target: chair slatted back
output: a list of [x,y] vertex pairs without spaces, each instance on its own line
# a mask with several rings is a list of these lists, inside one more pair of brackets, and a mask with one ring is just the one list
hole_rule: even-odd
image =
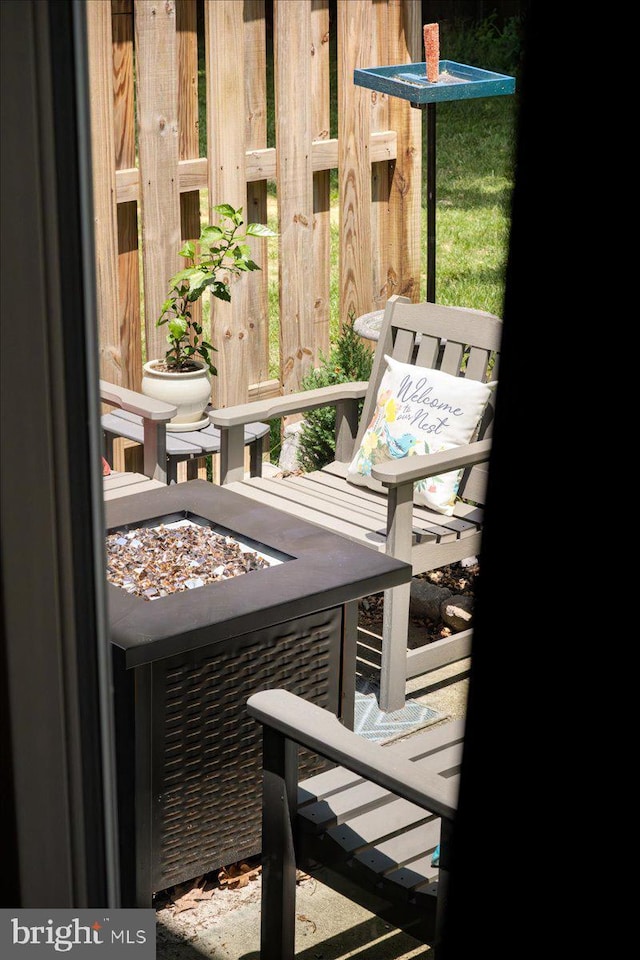
[[[389,355],[402,362],[484,382],[496,381],[503,322],[489,313],[423,302],[416,305],[405,297],[391,297],[387,303],[366,397],[364,403],[356,444],[356,450],[375,412],[377,395],[386,367],[385,355]],[[459,489],[459,497],[478,503],[483,503],[486,484],[487,464],[465,470]],[[491,396],[477,434],[479,439],[490,437],[496,397]]]

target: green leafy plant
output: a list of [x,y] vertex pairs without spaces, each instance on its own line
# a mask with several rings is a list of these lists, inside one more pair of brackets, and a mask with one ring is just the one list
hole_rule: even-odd
[[[353,329],[354,318],[351,314],[345,323],[328,356],[320,355],[320,366],[303,378],[301,386],[304,390],[348,382],[368,381],[373,363],[373,353]],[[302,468],[306,471],[320,469],[335,458],[335,407],[326,407],[306,412],[300,433],[298,457]],[[359,414],[362,407],[362,401],[359,406]]]
[[189,239],[178,253],[189,261],[190,265],[173,276],[169,282],[169,295],[163,304],[156,326],[168,325],[167,341],[170,345],[163,359],[170,373],[195,369],[194,358],[201,358],[213,377],[217,372],[210,354],[216,350],[204,337],[202,325],[193,319],[190,306],[208,290],[212,296],[224,301],[231,301],[230,280],[242,273],[261,269],[251,258],[251,250],[246,241],[247,237],[272,237],[277,235],[268,226],[250,222],[243,231],[242,208],[235,209],[225,202],[212,208],[219,216],[219,222],[204,227],[197,242]]

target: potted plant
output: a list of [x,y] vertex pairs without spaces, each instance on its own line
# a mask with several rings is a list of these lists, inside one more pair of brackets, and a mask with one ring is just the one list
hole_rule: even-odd
[[169,280],[169,295],[162,306],[157,326],[168,325],[167,341],[169,346],[163,359],[150,360],[143,366],[142,392],[146,395],[177,405],[178,413],[166,427],[170,430],[195,430],[209,422],[203,413],[209,401],[211,390],[210,377],[218,375],[211,356],[216,349],[205,339],[202,325],[193,319],[190,308],[207,290],[217,299],[231,301],[230,281],[242,273],[261,269],[251,258],[247,237],[272,237],[277,235],[266,225],[249,223],[243,231],[242,209],[223,203],[212,208],[219,216],[218,224],[205,226],[198,241],[187,241],[179,252],[190,264]]

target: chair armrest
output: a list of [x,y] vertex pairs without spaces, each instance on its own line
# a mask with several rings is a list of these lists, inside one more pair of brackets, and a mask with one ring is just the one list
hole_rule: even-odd
[[209,411],[208,415],[212,424],[219,428],[228,428],[256,421],[263,421],[290,414],[332,405],[344,400],[359,399],[365,396],[368,386],[366,381],[333,385],[312,390],[299,392],[272,399],[254,401],[244,404]]
[[265,421],[273,418],[329,406],[336,406],[336,459],[349,460],[357,430],[359,400],[367,394],[368,382],[353,382],[334,385],[265,400],[209,411],[208,415],[211,423],[221,430],[220,469],[221,485],[244,479],[243,428],[245,424],[256,421]]
[[272,728],[283,736],[303,746],[425,809],[450,820],[455,816],[457,801],[457,785],[418,767],[412,762],[395,756],[393,750],[366,740],[343,726],[337,717],[320,707],[284,690],[272,689],[253,694],[247,701],[248,713],[261,723]]
[[157,400],[137,392],[100,380],[100,397],[103,401],[155,422],[169,422],[178,412],[176,407],[162,401]]
[[371,475],[385,486],[391,488],[400,486],[404,484],[483,462],[489,459],[492,441],[487,439],[456,447],[438,453],[407,457],[378,464],[372,467]]
[[101,400],[142,417],[144,434],[143,453],[144,461],[143,472],[147,477],[167,483],[166,424],[177,414],[177,408],[172,405],[131,390],[100,380],[99,387]]

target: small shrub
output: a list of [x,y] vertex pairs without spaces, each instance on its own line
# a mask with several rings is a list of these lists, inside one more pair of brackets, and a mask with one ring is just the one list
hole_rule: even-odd
[[[320,366],[315,369],[302,380],[302,389],[308,390],[335,384],[368,380],[371,372],[373,357],[373,353],[353,329],[354,318],[351,314],[345,323],[328,356],[320,355]],[[299,460],[303,469],[308,472],[322,467],[333,460],[335,456],[335,407],[326,407],[311,411],[305,414],[299,442]],[[362,401],[359,405],[359,414],[362,408]]]

